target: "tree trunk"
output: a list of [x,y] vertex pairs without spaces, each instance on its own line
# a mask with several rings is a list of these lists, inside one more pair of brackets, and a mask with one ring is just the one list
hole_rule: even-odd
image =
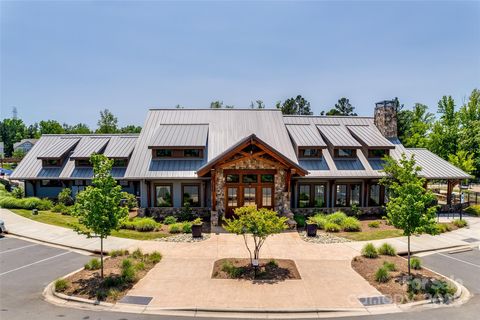
[[100,236],[101,246],[101,254],[100,252],[101,258],[101,278],[103,281],[104,276],[104,272],[103,257],[103,236]]
[[407,250],[408,258],[408,275],[410,279],[411,274],[410,257],[410,235],[407,236],[408,240],[408,246]]

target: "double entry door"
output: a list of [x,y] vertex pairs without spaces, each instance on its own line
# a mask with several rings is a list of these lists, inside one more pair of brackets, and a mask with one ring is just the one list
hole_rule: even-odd
[[228,218],[232,217],[236,208],[244,206],[255,206],[258,208],[264,208],[273,209],[274,205],[274,171],[254,171],[242,172],[230,171],[225,176],[226,181],[225,188],[225,201],[226,209],[225,216]]

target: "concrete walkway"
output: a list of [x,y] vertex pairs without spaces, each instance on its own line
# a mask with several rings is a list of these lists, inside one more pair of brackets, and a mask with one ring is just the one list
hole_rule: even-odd
[[[146,252],[157,250],[161,252],[164,258],[141,280],[130,291],[127,295],[153,297],[148,308],[227,309],[268,309],[283,310],[316,309],[366,311],[357,298],[382,295],[351,268],[351,259],[358,254],[366,242],[355,242],[331,244],[317,244],[306,242],[295,232],[287,232],[270,237],[266,242],[261,253],[261,258],[294,259],[302,280],[289,280],[275,283],[212,279],[211,275],[214,262],[219,259],[248,257],[242,237],[226,233],[212,234],[210,238],[204,241],[193,243],[181,243],[154,241],[140,241],[110,237],[106,241],[105,246],[106,250],[122,248],[133,249],[139,247]],[[24,218],[4,209],[0,209],[0,215],[10,232],[39,240],[82,249],[94,250],[99,248],[99,239],[87,239],[71,230],[41,223]],[[469,227],[437,236],[422,235],[417,237],[412,237],[412,251],[436,250],[458,246],[473,245],[463,240],[470,238],[480,239],[480,219],[468,217]],[[399,252],[405,251],[407,243],[405,237],[371,241],[377,244],[387,242],[396,247]]]

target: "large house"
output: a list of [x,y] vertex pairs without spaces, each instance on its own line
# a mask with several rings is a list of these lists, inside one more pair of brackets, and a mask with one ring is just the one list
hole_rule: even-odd
[[38,140],[39,139],[22,139],[21,141],[14,143],[13,147],[14,151],[21,151],[26,154],[27,153],[30,151]]
[[283,215],[290,216],[295,212],[307,214],[318,211],[332,211],[342,207],[345,211],[353,206],[370,211],[379,210],[386,201],[385,188],[377,183],[382,176],[383,158],[387,154],[397,159],[404,153],[408,156],[414,154],[417,162],[422,168],[421,175],[429,180],[448,179],[450,190],[459,180],[470,178],[468,174],[425,149],[406,149],[398,139],[395,108],[390,100],[376,103],[374,117],[344,116],[284,116],[279,110],[227,109],[154,109],[149,111],[140,135],[44,135],[22,161],[14,172],[11,179],[25,180],[27,196],[55,197],[62,188],[69,187],[76,193],[92,182],[92,169],[88,159],[92,153],[102,153],[115,160],[112,174],[126,190],[138,196],[142,213],[158,216],[177,213],[188,202],[198,213],[211,217],[213,224],[222,216],[230,217],[235,208],[246,205],[271,208]]

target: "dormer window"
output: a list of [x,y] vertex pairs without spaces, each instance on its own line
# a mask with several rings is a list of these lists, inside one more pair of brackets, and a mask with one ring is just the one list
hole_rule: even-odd
[[156,149],[155,148],[154,153],[157,158],[165,158],[172,157],[173,153],[173,150],[171,149]]
[[389,155],[389,150],[387,149],[369,149],[368,152],[368,158],[382,158],[387,155]]
[[75,161],[75,165],[78,167],[90,167],[93,165],[91,164],[89,159],[76,159]]
[[62,160],[60,159],[43,159],[42,162],[42,166],[45,167],[60,167],[62,164]]
[[322,150],[317,148],[299,148],[299,158],[320,158],[322,154]]
[[114,159],[113,162],[114,160],[113,165],[113,167],[127,167],[128,163],[128,159]]
[[202,155],[202,150],[200,149],[184,149],[183,152],[184,157],[195,158],[200,158]]
[[334,150],[334,157],[337,158],[355,158],[356,156],[356,149],[350,149],[340,148]]

